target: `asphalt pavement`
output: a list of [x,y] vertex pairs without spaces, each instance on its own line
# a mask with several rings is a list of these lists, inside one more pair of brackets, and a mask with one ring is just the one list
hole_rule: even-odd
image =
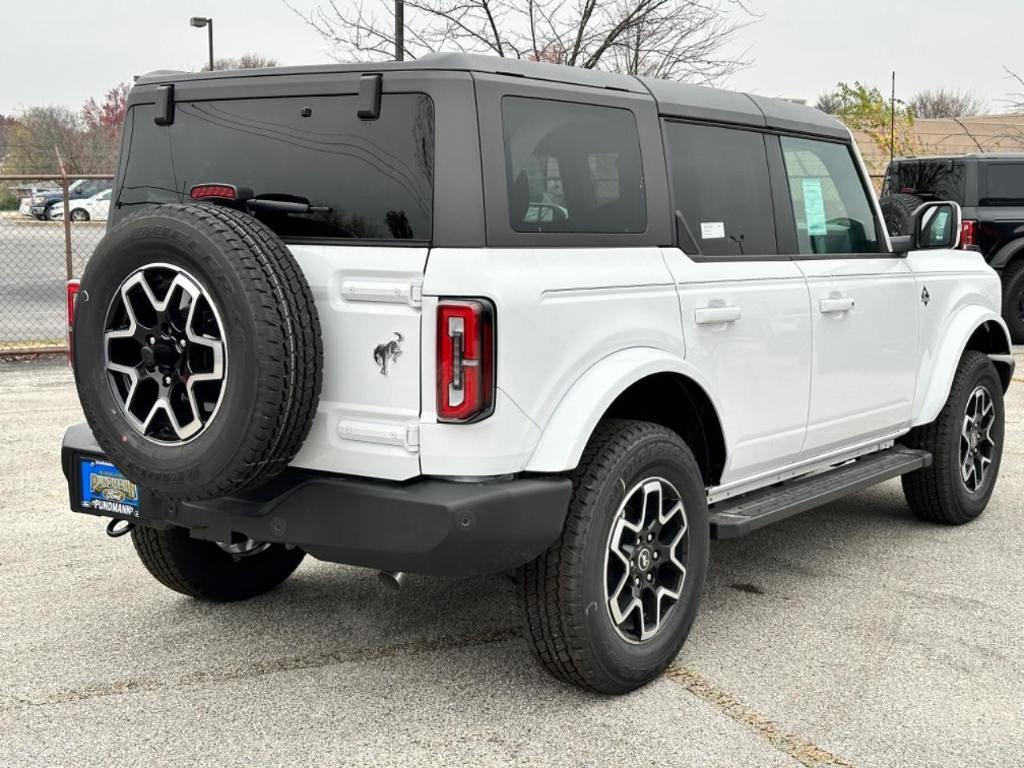
[[1014,766],[1024,764],[1024,568],[1024,378],[1020,372],[1008,396],[1006,451],[1001,478],[989,509],[978,521],[961,528],[934,527],[913,519],[894,481],[732,542],[714,543],[703,607],[691,637],[668,674],[635,694],[615,699],[586,694],[553,681],[535,665],[521,635],[514,587],[507,577],[449,580],[413,576],[401,593],[385,592],[372,572],[306,560],[292,579],[271,594],[240,605],[204,605],[165,590],[142,569],[127,538],[107,539],[100,520],[70,513],[58,459],[61,432],[81,418],[70,373],[62,363],[0,363],[0,766],[268,766],[272,765],[517,766]]

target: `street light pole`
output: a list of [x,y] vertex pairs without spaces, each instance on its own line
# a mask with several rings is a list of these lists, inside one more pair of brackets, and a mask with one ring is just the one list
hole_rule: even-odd
[[214,71],[213,29],[213,19],[206,17],[190,17],[190,25],[197,28],[207,27],[208,32],[209,71]]
[[395,9],[394,13],[395,19],[395,28],[394,32],[395,42],[395,61],[403,61],[404,57],[404,0],[395,0]]

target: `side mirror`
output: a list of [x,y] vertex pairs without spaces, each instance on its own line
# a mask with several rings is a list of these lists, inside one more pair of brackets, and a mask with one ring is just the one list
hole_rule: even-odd
[[962,223],[962,211],[959,203],[948,201],[925,203],[913,213],[913,234],[890,238],[895,253],[904,253],[914,250],[941,249],[956,249],[960,243]]

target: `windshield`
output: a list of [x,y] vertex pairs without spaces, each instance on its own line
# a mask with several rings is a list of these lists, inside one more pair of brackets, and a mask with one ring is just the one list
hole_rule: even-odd
[[379,119],[365,120],[358,118],[359,100],[356,95],[176,102],[174,122],[168,128],[154,125],[152,105],[137,105],[130,110],[131,135],[124,181],[118,195],[118,207],[152,203],[188,201],[192,187],[203,184],[228,184],[248,190],[253,196],[307,199],[310,211],[286,212],[262,207],[252,212],[285,239],[351,238],[381,240],[430,240],[432,221],[434,122],[432,101],[424,94],[389,94],[382,97]]

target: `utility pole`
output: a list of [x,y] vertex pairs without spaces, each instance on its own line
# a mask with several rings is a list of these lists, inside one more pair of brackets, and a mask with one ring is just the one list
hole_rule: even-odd
[[404,0],[395,0],[395,11],[394,9],[395,25],[394,35],[395,43],[395,61],[404,61]]
[[896,101],[895,92],[896,74],[893,70],[892,75],[891,106],[891,113],[890,118],[891,122],[890,139],[890,166],[894,158],[895,140],[895,107]]

